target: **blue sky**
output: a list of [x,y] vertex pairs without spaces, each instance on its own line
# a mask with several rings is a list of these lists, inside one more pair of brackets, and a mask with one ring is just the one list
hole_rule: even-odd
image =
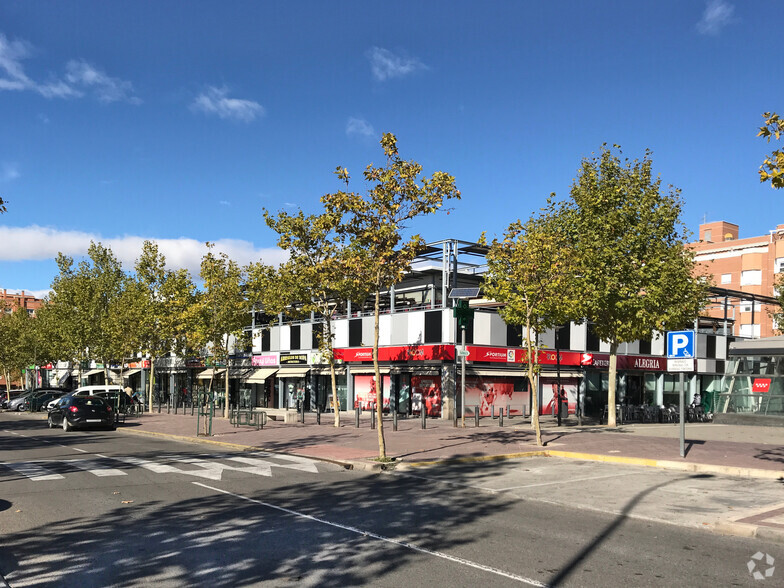
[[425,219],[414,227],[429,241],[452,238],[475,241],[482,231],[498,235],[513,219],[530,217],[553,191],[565,198],[580,163],[606,142],[620,144],[626,156],[639,159],[650,147],[657,175],[681,189],[686,203],[683,220],[695,234],[702,220],[739,223],[741,237],[766,233],[784,220],[784,193],[759,183],[757,169],[772,146],[755,136],[765,110],[784,110],[778,25],[784,12],[781,2],[748,0],[568,1],[289,2],[145,1],[130,2],[6,0],[0,4],[0,194],[8,203],[8,213],[0,217],[0,288],[45,293],[57,271],[53,259],[59,250],[78,259],[92,239],[109,245],[129,270],[145,239],[157,240],[172,265],[197,271],[205,241],[215,242],[237,261],[280,261],[275,236],[263,223],[262,209],[317,212],[321,195],[341,188],[331,172],[345,165],[355,178],[351,188],[362,191],[361,172],[368,163],[382,163],[381,133],[395,132],[402,156],[423,163],[427,175],[439,169],[453,174],[463,197],[450,214]]

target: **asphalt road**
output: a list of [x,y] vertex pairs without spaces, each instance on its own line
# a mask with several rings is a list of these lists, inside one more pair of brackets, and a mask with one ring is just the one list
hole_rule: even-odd
[[[627,486],[629,477],[564,469],[558,487],[586,492],[603,491],[618,505],[615,512],[553,503],[540,493],[557,473],[520,483],[532,468],[530,462],[491,462],[458,467],[379,474],[346,470],[338,466],[287,456],[234,451],[216,446],[175,442],[112,432],[70,432],[46,429],[45,422],[16,419],[0,414],[0,525],[0,571],[10,586],[234,586],[267,585],[346,586],[351,585],[400,586],[552,585],[575,586],[779,586],[784,573],[784,549],[758,540],[721,536],[703,531],[631,516],[637,504],[682,482],[665,474],[637,480],[632,499],[617,500],[615,489]],[[783,566],[766,579],[754,580],[746,564],[752,560],[756,571],[766,571],[768,554]],[[756,553],[764,554],[760,562],[750,559]]]

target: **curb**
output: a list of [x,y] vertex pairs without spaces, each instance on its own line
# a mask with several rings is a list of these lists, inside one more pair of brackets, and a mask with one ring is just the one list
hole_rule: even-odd
[[697,463],[681,462],[644,458],[629,457],[545,449],[523,452],[486,456],[480,456],[402,463],[403,468],[428,467],[438,465],[442,465],[513,459],[531,457],[552,457],[635,466],[735,477],[774,480],[784,480],[784,471]]

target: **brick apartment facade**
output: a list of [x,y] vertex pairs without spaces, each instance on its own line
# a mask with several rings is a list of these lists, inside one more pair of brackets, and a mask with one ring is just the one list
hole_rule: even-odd
[[5,289],[3,289],[0,299],[0,307],[15,309],[19,307],[26,309],[31,315],[34,315],[36,310],[42,306],[43,301],[29,294],[26,294],[24,290],[19,293],[10,293]]
[[[739,239],[739,226],[722,220],[699,225],[699,241],[691,244],[695,252],[698,265],[713,276],[715,285],[719,288],[772,297],[776,296],[774,289],[779,275],[784,268],[784,224],[778,226],[766,235]],[[734,319],[734,335],[746,337],[767,337],[779,334],[771,314],[780,309],[775,305],[728,298],[727,318]],[[720,318],[724,316],[724,306],[717,304],[708,309],[708,315]]]

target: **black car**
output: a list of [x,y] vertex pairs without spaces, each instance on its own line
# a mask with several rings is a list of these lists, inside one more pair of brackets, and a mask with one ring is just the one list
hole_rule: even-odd
[[49,412],[48,419],[49,429],[60,425],[66,432],[74,428],[106,428],[110,430],[115,430],[115,411],[105,400],[96,396],[63,396]]

